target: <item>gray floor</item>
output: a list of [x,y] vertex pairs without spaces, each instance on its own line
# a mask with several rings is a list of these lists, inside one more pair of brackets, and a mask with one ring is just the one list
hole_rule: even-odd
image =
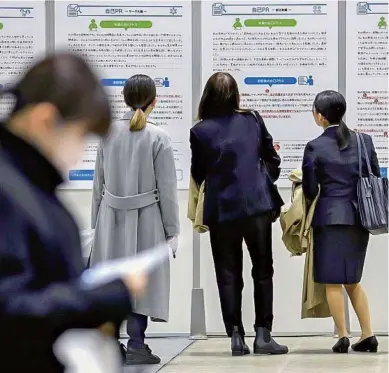
[[[155,338],[147,340],[147,343],[150,347],[161,359],[161,365],[154,365],[139,367],[126,367],[123,369],[123,373],[155,373],[159,371],[167,364],[173,359],[187,348],[192,342],[187,339],[189,338]],[[123,340],[123,344],[127,341]]]
[[[347,354],[332,354],[331,347],[337,341],[330,337],[301,337],[299,338],[277,338],[277,342],[288,344],[290,351],[289,355],[279,356],[260,356],[232,357],[229,351],[229,339],[210,339],[206,341],[197,341],[161,370],[161,373],[189,373],[193,372],[200,373],[225,373],[229,372],[250,373],[313,373],[386,373],[388,369],[388,337],[379,337],[380,346],[377,354],[351,352]],[[247,339],[248,344],[252,346],[252,339]],[[352,343],[356,342],[358,338],[353,338]]]

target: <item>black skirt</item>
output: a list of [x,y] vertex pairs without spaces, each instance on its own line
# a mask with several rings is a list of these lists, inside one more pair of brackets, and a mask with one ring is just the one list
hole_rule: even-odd
[[360,282],[362,276],[366,253],[369,240],[369,233],[361,227],[341,225],[336,225],[332,226],[326,226],[314,228],[313,232],[314,236],[314,281],[318,283],[333,284],[355,284]]

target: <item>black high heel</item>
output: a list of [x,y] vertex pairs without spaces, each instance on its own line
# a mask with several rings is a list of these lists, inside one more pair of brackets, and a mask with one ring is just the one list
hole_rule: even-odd
[[350,343],[349,338],[345,337],[342,338],[341,337],[335,345],[334,345],[332,349],[334,353],[348,353],[348,350],[350,346]]
[[378,342],[377,337],[373,336],[368,338],[367,338],[357,343],[352,345],[352,349],[357,352],[367,352],[376,353],[378,350]]

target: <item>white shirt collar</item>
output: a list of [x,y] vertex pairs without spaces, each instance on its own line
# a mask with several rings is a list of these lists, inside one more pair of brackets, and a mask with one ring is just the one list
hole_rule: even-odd
[[325,128],[325,130],[330,129],[328,128],[339,127],[339,124],[335,124],[337,125],[331,125]]

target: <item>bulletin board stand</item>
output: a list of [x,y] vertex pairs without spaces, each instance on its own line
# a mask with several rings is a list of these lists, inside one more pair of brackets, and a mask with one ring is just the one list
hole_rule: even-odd
[[[201,288],[201,251],[200,234],[194,231],[193,232],[193,280],[191,306],[191,315],[190,338],[195,340],[207,338],[205,312],[204,289]],[[197,113],[198,101],[202,93],[201,80],[202,73],[201,60],[201,32],[201,1],[192,1],[192,77],[198,77],[198,79],[192,79],[192,97],[193,113]]]
[[[200,236],[197,232],[193,232],[193,280],[191,306],[191,316],[190,339],[207,339],[205,312],[204,291],[201,286],[201,251]],[[201,1],[192,1],[192,76],[197,78],[192,80],[192,99],[193,114],[197,111],[198,102],[202,92],[201,81],[202,72],[201,69]],[[338,89],[346,97],[346,1],[339,1],[339,18],[338,22],[339,30],[339,75]],[[46,0],[46,37],[47,53],[50,54],[54,52],[55,48],[55,33],[54,0]],[[345,304],[347,328],[350,332],[350,325],[349,304],[347,295],[345,292]],[[335,326],[334,331],[334,337],[338,334]]]
[[[193,280],[191,316],[191,339],[206,339],[206,333],[205,310],[204,299],[204,291],[201,287],[201,272],[200,261],[201,251],[200,236],[198,232],[193,232]],[[201,1],[192,1],[192,19],[193,31],[192,35],[193,51],[193,66],[192,64],[193,77],[199,77],[197,80],[193,78],[193,112],[196,112],[202,89],[201,84]],[[346,1],[339,1],[338,23],[339,27],[338,40],[339,55],[338,62],[338,90],[346,97]],[[347,294],[344,291],[344,296],[346,319],[346,327],[350,335],[350,322],[349,303]],[[333,334],[336,338],[339,332],[334,324],[334,330]]]

